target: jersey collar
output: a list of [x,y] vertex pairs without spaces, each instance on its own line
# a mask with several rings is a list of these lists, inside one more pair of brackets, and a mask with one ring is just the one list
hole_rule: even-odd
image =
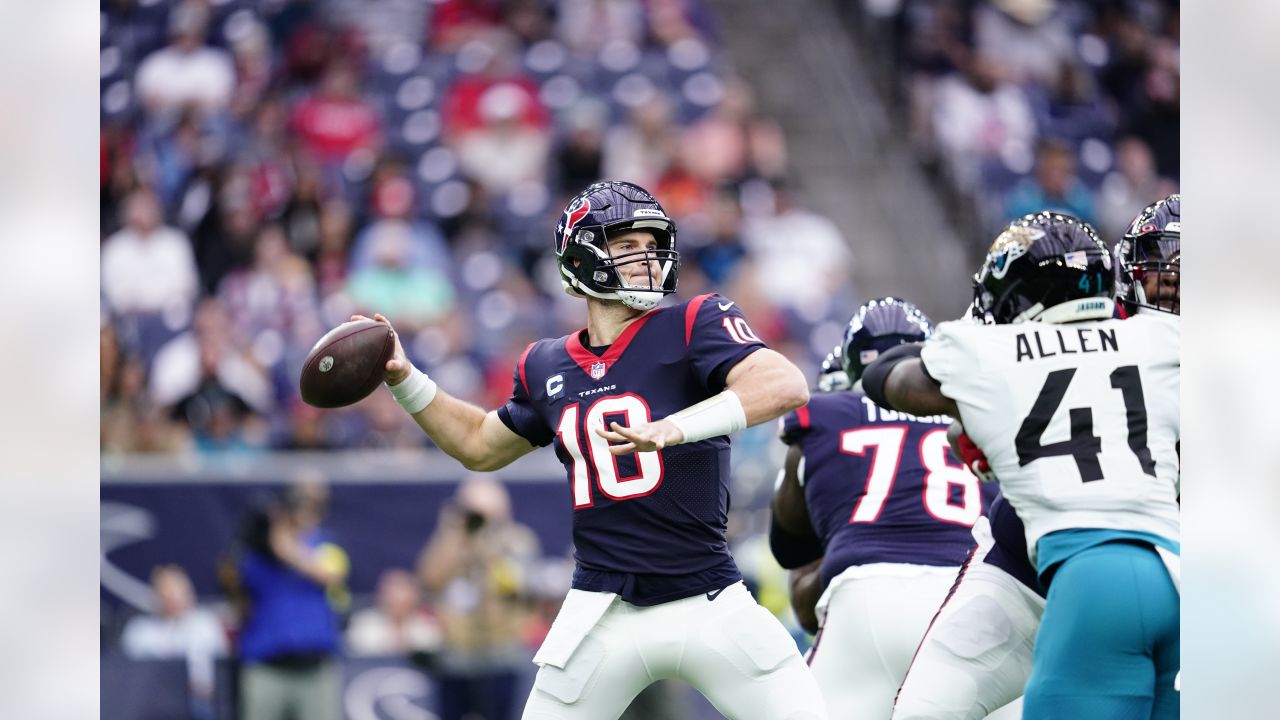
[[571,358],[592,380],[600,380],[613,366],[627,348],[640,329],[657,311],[655,310],[642,315],[629,324],[602,355],[598,357],[582,344],[581,335],[588,330],[584,328],[571,334],[566,341],[566,349]]

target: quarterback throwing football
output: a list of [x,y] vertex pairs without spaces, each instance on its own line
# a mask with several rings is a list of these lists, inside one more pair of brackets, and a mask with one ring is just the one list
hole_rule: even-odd
[[827,717],[816,684],[787,631],[749,593],[726,545],[731,433],[778,417],[808,401],[807,383],[797,367],[759,341],[734,302],[717,295],[701,295],[679,305],[657,308],[664,295],[675,292],[678,266],[675,224],[649,192],[625,181],[592,184],[569,202],[555,231],[555,250],[565,291],[587,300],[587,327],[568,336],[531,343],[515,366],[512,396],[502,408],[488,412],[448,395],[408,362],[399,344],[386,367],[386,383],[396,399],[441,449],[473,470],[495,470],[540,446],[553,445],[571,486],[576,567],[571,590],[534,662],[541,666],[523,715],[526,720],[596,720],[617,718],[644,686],[665,677],[686,680],[731,719],[813,720]]

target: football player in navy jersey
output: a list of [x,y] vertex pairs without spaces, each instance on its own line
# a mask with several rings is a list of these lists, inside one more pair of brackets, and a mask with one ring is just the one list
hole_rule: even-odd
[[[1152,287],[1170,312],[1141,313],[1123,322],[1113,317],[1115,281],[1110,254],[1090,226],[1073,217],[1045,212],[1012,222],[993,244],[975,282],[976,307],[988,324],[944,323],[927,343],[883,354],[866,372],[867,392],[889,406],[916,412],[960,411],[965,430],[988,463],[1025,528],[1026,552],[1046,593],[1023,699],[1026,717],[1176,717],[1180,637],[1178,468],[1179,326],[1172,312],[1179,301],[1156,281]],[[1010,594],[991,593],[983,603],[988,611],[962,621],[953,615],[950,653],[962,666],[932,676],[958,678],[950,687],[973,698],[992,678],[967,674],[964,664],[980,666],[1009,654],[999,643],[1013,630],[999,612],[1015,606]],[[894,718],[974,717],[915,702],[909,712],[904,705],[917,672],[913,666]],[[923,678],[911,694],[935,691]],[[966,582],[961,576],[955,596],[963,594]],[[1022,554],[1012,540],[1004,548]]]
[[[1027,553],[1025,528],[1010,504],[999,496],[975,530],[978,549],[962,571],[961,580],[936,617],[912,664],[895,705],[894,719],[968,720],[982,717],[987,708],[1016,708],[1031,670],[1034,639],[1044,607],[1044,593]],[[1115,299],[1124,316],[1151,312],[1180,313],[1180,195],[1173,194],[1141,210],[1114,251]],[[988,460],[967,435],[957,432],[955,439],[958,454],[979,477],[994,479]],[[988,628],[989,632],[975,633],[973,628]]]
[[472,470],[495,470],[540,446],[551,445],[566,469],[572,497],[576,568],[571,590],[534,661],[540,668],[523,716],[527,720],[596,720],[616,718],[645,686],[664,677],[686,680],[728,717],[765,720],[810,720],[827,717],[813,678],[786,629],[748,592],[726,544],[730,457],[729,434],[797,408],[809,399],[804,377],[792,363],[760,342],[733,301],[712,293],[659,309],[659,301],[676,290],[678,259],[675,224],[647,190],[627,182],[601,182],[572,198],[555,230],[555,250],[565,291],[586,299],[587,327],[568,336],[531,343],[515,366],[511,399],[490,413],[450,396],[407,360],[399,344],[386,368],[386,383],[397,400],[441,449]]
[[973,545],[971,528],[983,511],[984,500],[979,481],[952,457],[946,434],[950,416],[916,417],[877,406],[855,385],[865,367],[880,353],[903,343],[925,340],[931,333],[931,321],[912,304],[889,296],[863,305],[850,320],[840,352],[846,377],[855,383],[853,391],[816,394],[807,405],[783,417],[782,440],[789,445],[783,475],[774,496],[771,547],[784,568],[798,568],[821,556],[817,580],[793,578],[793,590],[810,597],[817,588],[823,589],[813,614],[799,602],[798,618],[816,617],[820,629],[808,659],[832,717],[888,717],[898,688],[923,634]]
[[1127,315],[1156,311],[1180,315],[1180,194],[1173,194],[1146,207],[1134,219],[1115,249],[1116,299]]

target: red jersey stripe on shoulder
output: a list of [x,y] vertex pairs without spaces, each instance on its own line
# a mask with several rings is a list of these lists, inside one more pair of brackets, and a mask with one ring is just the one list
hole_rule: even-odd
[[715,293],[709,293],[697,296],[690,300],[686,308],[685,320],[686,338],[686,347],[690,343],[692,332],[696,318],[701,306],[710,297]]
[[531,350],[536,344],[536,342],[531,342],[522,353],[518,361],[518,371],[521,383],[528,397],[530,395],[526,377],[526,359]]
[[805,405],[796,409],[797,420],[801,428],[807,429],[810,428],[810,414],[807,405]]

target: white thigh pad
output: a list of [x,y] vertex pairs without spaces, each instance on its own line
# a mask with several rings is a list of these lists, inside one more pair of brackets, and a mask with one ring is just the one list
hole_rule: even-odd
[[794,642],[774,617],[764,608],[753,602],[728,614],[721,622],[723,632],[751,663],[752,668],[742,668],[753,676],[773,671],[791,657],[798,656],[798,650]]
[[976,659],[995,650],[990,660],[993,665],[998,663],[1010,652],[1009,642],[1013,635],[1012,623],[1006,610],[994,599],[985,595],[978,595],[968,600],[949,617],[935,626],[930,634],[932,638],[958,656],[967,659]]
[[543,665],[538,672],[535,682],[535,689],[545,692],[564,704],[576,703],[583,695],[585,690],[605,659],[607,652],[604,644],[594,638],[584,637],[580,641],[569,662],[562,668],[550,665]]

